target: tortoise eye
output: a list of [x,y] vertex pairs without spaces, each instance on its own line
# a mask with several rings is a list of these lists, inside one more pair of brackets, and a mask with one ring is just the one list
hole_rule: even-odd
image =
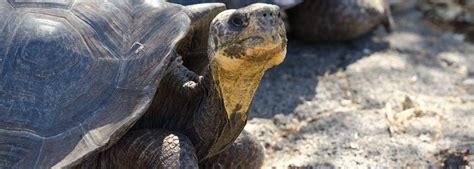
[[231,16],[229,21],[231,25],[236,26],[234,27],[238,27],[240,28],[245,27],[247,26],[247,22],[248,20],[246,16],[241,13],[236,13]]

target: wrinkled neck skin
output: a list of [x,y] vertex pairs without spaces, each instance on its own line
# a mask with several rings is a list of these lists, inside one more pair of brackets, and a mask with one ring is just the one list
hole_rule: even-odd
[[263,67],[256,65],[250,65],[231,71],[223,69],[216,63],[211,63],[211,70],[213,79],[216,85],[214,86],[217,94],[223,99],[224,108],[227,122],[223,129],[222,133],[213,147],[210,151],[211,155],[214,153],[218,153],[227,147],[229,147],[232,143],[239,135],[241,133],[247,122],[249,109],[256,91],[265,71]]
[[[207,111],[199,111],[199,117],[218,117],[216,118],[194,118],[197,123],[205,123],[200,126],[208,126],[203,127],[195,126],[197,133],[201,136],[207,136],[214,141],[210,147],[205,158],[211,157],[219,153],[229,147],[241,133],[247,122],[249,109],[258,86],[266,70],[275,65],[281,63],[287,50],[278,45],[276,46],[270,46],[275,50],[269,50],[265,48],[261,50],[251,50],[244,52],[248,55],[241,57],[245,59],[238,60],[226,54],[225,50],[214,52],[209,52],[210,58],[209,68],[207,72],[206,81],[209,85],[209,100],[207,103]],[[215,133],[214,137],[209,136],[209,129],[214,127]],[[209,125],[217,122],[210,120],[218,120],[222,122],[220,125],[210,126]]]
[[201,142],[195,147],[198,147],[198,157],[203,157],[199,159],[205,159],[214,156],[230,146],[242,131],[247,122],[248,115],[248,111],[260,81],[264,73],[263,68],[259,71],[255,70],[249,71],[239,71],[231,72],[224,70],[217,66],[211,63],[204,80],[206,84],[207,92],[207,97],[205,102],[194,117],[194,127],[197,135]]

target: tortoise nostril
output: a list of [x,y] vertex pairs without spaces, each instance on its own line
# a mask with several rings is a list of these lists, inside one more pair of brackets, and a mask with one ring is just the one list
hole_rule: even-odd
[[276,10],[269,8],[265,8],[267,9],[262,10],[260,14],[259,13],[260,19],[267,20],[273,20],[278,18],[279,16],[280,18],[280,14],[278,10]]

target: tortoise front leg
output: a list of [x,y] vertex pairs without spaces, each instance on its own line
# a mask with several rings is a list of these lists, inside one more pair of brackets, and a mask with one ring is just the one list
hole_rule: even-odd
[[142,129],[144,130],[130,131],[114,145],[112,147],[93,158],[88,160],[82,164],[77,168],[87,168],[128,169],[132,168],[136,169],[165,168],[198,168],[198,162],[193,145],[187,137],[181,134],[164,130]]
[[199,164],[200,168],[209,169],[258,169],[262,167],[264,160],[264,148],[251,134],[244,130],[238,137],[234,143],[228,149],[213,157],[204,161]]
[[196,88],[201,81],[202,81],[203,77],[198,75],[194,72],[190,70],[186,67],[183,64],[182,56],[176,53],[174,53],[174,57],[169,66],[169,72],[165,78],[163,79],[171,78],[171,82],[176,82],[183,87],[188,89],[192,89]]

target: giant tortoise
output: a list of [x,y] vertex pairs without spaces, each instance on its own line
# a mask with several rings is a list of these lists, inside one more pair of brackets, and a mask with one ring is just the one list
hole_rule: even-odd
[[[248,134],[243,135],[237,147],[233,145],[247,121],[249,107],[260,80],[266,70],[282,62],[285,56],[287,43],[284,26],[278,15],[279,7],[266,4],[256,4],[237,10],[225,10],[225,5],[216,3],[185,6],[154,0],[0,0],[0,168],[186,168],[197,168],[200,162],[204,166],[212,166],[208,159],[213,158],[224,150],[241,150],[257,157],[250,165],[257,166],[261,164],[261,153],[253,151],[260,148]],[[233,166],[245,167],[240,163],[232,163]],[[251,145],[250,149],[241,145]]]
[[371,31],[381,25],[385,26],[386,30],[391,31],[393,24],[393,20],[390,11],[388,0],[168,0],[168,1],[187,5],[208,2],[221,2],[226,4],[230,8],[238,8],[252,3],[263,2],[277,5],[286,10],[288,17],[291,33],[300,39],[308,41],[342,41],[355,39]]

